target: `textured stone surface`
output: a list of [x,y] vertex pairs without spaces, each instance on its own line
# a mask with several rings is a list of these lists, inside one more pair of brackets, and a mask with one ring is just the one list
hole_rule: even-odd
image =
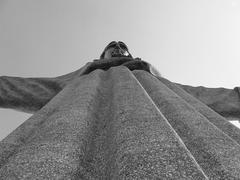
[[[108,60],[102,61],[105,65],[98,61],[88,64],[79,70],[64,76],[57,77],[54,82],[61,88],[54,93],[54,91],[46,91],[38,86],[33,86],[39,93],[44,92],[47,97],[54,96],[49,102],[8,136],[0,142],[0,179],[129,179],[190,179],[194,180],[209,179],[240,179],[240,131],[215,112],[189,94],[179,86],[163,78],[156,78],[149,73],[146,64],[138,60],[121,59],[112,63]],[[27,92],[27,87],[23,87],[23,92]],[[32,108],[26,106],[27,110]]]
[[180,85],[182,89],[183,89],[190,94],[198,99],[205,104],[207,104],[210,108],[215,110],[216,112],[225,117],[229,119],[233,119],[238,120],[240,121],[240,87],[236,87],[230,90],[231,89],[221,88],[207,88],[202,86],[196,87],[194,87],[186,85]]
[[179,96],[162,83],[156,78],[152,76],[148,76],[147,73],[143,72],[133,72],[155,103],[159,109],[167,119],[168,121],[176,131],[192,154],[195,158],[198,163],[209,178],[214,179],[234,179],[240,178],[240,148],[239,144],[214,125],[204,116]]
[[[198,99],[194,98],[188,93],[181,88],[182,86],[180,87],[177,85],[171,82],[166,79],[158,77],[159,80],[163,83],[169,88],[185,100],[190,105],[203,115],[212,123],[216,126],[233,139],[239,144],[240,144],[240,133],[239,129],[220,115],[208,107],[200,101]],[[239,97],[235,97],[236,100],[239,100]],[[229,97],[226,101],[227,104],[229,99]],[[212,98],[216,98],[214,97],[209,97],[209,99]]]
[[76,178],[89,179],[155,179],[159,178],[166,179],[206,179],[204,174],[176,133],[159,111],[136,79],[128,69],[124,67],[117,67],[105,72],[101,70],[97,70],[87,76],[83,76],[70,84],[46,106],[6,138],[2,142],[2,146],[10,148],[7,152],[10,152],[12,144],[19,145],[8,157],[2,165],[0,172],[0,177],[3,179],[9,177],[17,177],[21,179],[60,179],[72,179]]

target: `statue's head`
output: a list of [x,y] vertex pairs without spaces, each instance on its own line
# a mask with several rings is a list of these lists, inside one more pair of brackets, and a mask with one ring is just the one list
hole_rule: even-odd
[[117,41],[113,41],[109,43],[105,48],[103,52],[100,57],[100,59],[109,59],[115,57],[131,57],[132,59],[132,55],[129,53],[128,48],[126,44],[120,41],[116,42]]

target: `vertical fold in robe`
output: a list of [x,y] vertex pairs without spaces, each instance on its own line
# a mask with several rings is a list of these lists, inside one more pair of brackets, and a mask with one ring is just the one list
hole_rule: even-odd
[[170,89],[180,96],[181,97],[189,104],[192,106],[199,112],[203,115],[212,123],[233,139],[239,144],[240,144],[240,129],[235,126],[223,117],[210,108],[206,105],[197,99],[195,98],[180,87],[177,85],[164,78],[158,77],[159,80],[163,83]]
[[[96,70],[87,75],[77,78],[69,84],[44,107],[3,140],[0,147],[1,157],[0,179],[209,179],[194,158],[189,150],[184,144],[176,129],[172,126],[152,100],[147,91],[142,86],[129,69],[122,66],[109,69],[108,71]],[[151,78],[152,75],[143,73],[146,78]],[[235,149],[235,144],[231,142],[230,143]]]
[[[215,121],[215,124],[218,124],[214,118],[214,113],[207,109],[207,106],[198,103],[192,98],[181,93],[185,98],[186,100],[197,103],[193,106],[190,104],[160,81],[156,78],[148,73],[143,71],[134,71],[133,73],[157,106],[180,137],[192,154],[207,176],[211,179],[240,179],[240,145],[233,139],[210,121]],[[225,122],[219,117],[219,127],[223,126]],[[172,86],[170,87],[175,90],[180,94],[180,90],[178,90]],[[171,83],[164,81],[169,87]],[[226,127],[224,131],[228,131]]]

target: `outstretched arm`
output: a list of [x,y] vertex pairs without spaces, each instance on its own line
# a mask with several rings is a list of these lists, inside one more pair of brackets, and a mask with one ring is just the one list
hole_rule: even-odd
[[190,94],[198,99],[215,111],[223,116],[228,119],[240,119],[240,88],[238,87],[233,88],[235,89],[217,88],[208,88],[200,86],[198,87],[194,87],[186,85],[182,85],[178,84],[180,86],[186,91]]
[[75,78],[79,76],[83,75],[86,70],[91,63],[87,63],[87,64],[78,70],[68,74],[54,78],[25,78],[5,76],[0,76],[0,108],[9,108],[29,113],[33,113],[39,110],[70,82]]
[[17,77],[1,76],[0,79],[0,107],[3,108],[11,108],[17,110],[19,110],[25,112],[32,113],[38,110],[42,107],[54,96],[62,89],[61,85],[57,79],[55,78],[23,78]]

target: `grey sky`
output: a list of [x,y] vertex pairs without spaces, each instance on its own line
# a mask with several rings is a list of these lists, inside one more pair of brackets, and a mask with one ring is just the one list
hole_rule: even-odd
[[[123,1],[111,0],[88,0],[82,1],[74,0],[0,0],[0,75],[28,77],[51,77],[65,74],[78,69],[86,63],[99,57],[106,44],[113,40],[120,40],[126,43],[134,57],[139,57],[155,66],[163,76],[174,82],[196,86],[201,85],[209,87],[221,87],[232,88],[240,85],[240,33],[240,0],[163,0],[127,0]],[[9,110],[0,109],[0,139],[5,136],[20,124],[29,115]]]

